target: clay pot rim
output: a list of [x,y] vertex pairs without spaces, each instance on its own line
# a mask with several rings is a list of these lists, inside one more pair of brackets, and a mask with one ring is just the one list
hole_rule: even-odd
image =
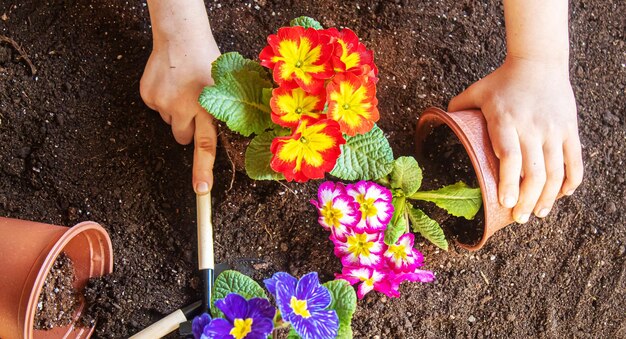
[[[113,269],[113,253],[111,240],[104,228],[98,224],[92,221],[84,221],[68,229],[54,244],[50,249],[43,249],[41,254],[48,252],[38,272],[34,272],[32,267],[29,276],[36,274],[35,282],[29,296],[26,311],[26,316],[24,324],[24,332],[27,338],[32,338],[34,330],[34,321],[38,300],[43,288],[44,283],[55,261],[69,243],[78,235],[89,230],[93,230],[103,235],[103,241],[99,243],[101,249],[100,253],[110,253],[110,255],[104,255],[104,263],[102,269],[98,272],[90,270],[90,276],[100,276],[106,274],[111,273]],[[78,319],[82,313],[85,306],[83,301],[75,313],[73,319]],[[95,324],[87,329],[86,337],[90,337],[95,328]],[[70,332],[75,326],[75,320],[70,325]],[[93,255],[94,253],[91,248],[85,248]],[[91,245],[98,245],[93,243]]]
[[[484,177],[480,175],[481,171],[481,166],[475,154],[475,150],[472,144],[462,128],[454,119],[450,117],[454,112],[449,113],[437,107],[429,107],[421,114],[419,120],[425,119],[423,123],[434,122],[440,122],[439,125],[444,124],[449,127],[460,141],[472,163],[473,169],[481,190],[481,195],[484,218],[483,223],[483,233],[480,241],[472,245],[462,243],[457,240],[454,241],[461,247],[471,251],[475,251],[483,247],[487,241],[489,237],[487,226],[488,225],[490,208],[485,193],[487,191]],[[428,136],[426,134],[424,141]]]

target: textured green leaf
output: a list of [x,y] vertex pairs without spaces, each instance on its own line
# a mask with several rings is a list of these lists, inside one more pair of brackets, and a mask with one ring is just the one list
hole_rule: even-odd
[[223,79],[225,74],[244,70],[256,72],[264,79],[269,81],[271,79],[266,69],[257,62],[253,60],[247,59],[237,52],[230,52],[223,54],[213,62],[211,71],[212,77],[217,84]]
[[391,187],[400,189],[408,196],[413,194],[420,188],[422,181],[422,171],[414,157],[400,157],[394,161],[394,165],[391,174]]
[[225,122],[230,129],[247,137],[253,133],[260,134],[273,125],[270,115],[271,110],[269,106],[263,102],[263,93],[265,88],[271,88],[273,83],[261,77],[258,72],[246,70],[242,70],[233,72],[224,73],[220,79],[214,86],[209,87],[205,87],[199,98],[199,103],[218,120]]
[[211,312],[214,317],[224,317],[223,313],[215,307],[215,301],[225,298],[228,294],[233,293],[239,294],[248,300],[257,297],[264,298],[268,298],[264,290],[256,281],[245,275],[236,271],[228,270],[223,272],[215,279],[211,304]]
[[341,145],[341,154],[334,168],[329,174],[345,180],[374,180],[385,176],[390,173],[393,167],[393,152],[381,129],[376,124],[371,131],[364,135],[346,136],[346,144]]
[[419,233],[426,239],[438,247],[444,250],[448,251],[448,244],[443,231],[439,224],[434,220],[429,217],[421,210],[412,206],[409,202],[406,206],[409,218],[411,222],[413,231]]
[[471,188],[463,182],[457,182],[455,184],[443,187],[437,190],[430,191],[416,192],[408,198],[412,199],[421,200],[432,202],[452,215],[459,217],[464,217],[465,219],[472,220],[482,205],[482,201],[480,188]]
[[247,175],[254,180],[284,180],[284,175],[271,169],[270,165],[271,159],[273,155],[270,150],[271,143],[275,137],[279,136],[286,135],[285,131],[281,129],[276,129],[264,133],[255,137],[250,143],[245,152],[245,166]]
[[290,21],[290,26],[301,26],[305,28],[313,28],[319,30],[323,29],[323,27],[319,22],[314,19],[305,16],[301,16]]
[[406,198],[403,196],[394,196],[392,202],[394,208],[394,212],[391,220],[385,231],[384,242],[388,245],[392,245],[396,243],[401,236],[407,232],[408,228],[408,222],[406,216]]
[[346,280],[333,280],[335,281],[330,281],[323,284],[331,293],[332,297],[332,301],[328,309],[336,311],[339,319],[339,328],[337,338],[346,339],[351,339],[353,336],[351,326],[352,317],[356,309],[357,301],[357,297],[354,289]]

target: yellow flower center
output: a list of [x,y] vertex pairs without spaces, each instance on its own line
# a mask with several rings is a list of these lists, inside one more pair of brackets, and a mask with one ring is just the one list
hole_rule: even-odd
[[408,256],[407,255],[404,245],[390,245],[388,249],[389,252],[392,253],[394,259],[397,260],[401,260],[406,261]]
[[246,337],[252,330],[253,319],[249,318],[245,319],[238,318],[234,320],[234,326],[231,330],[230,333],[234,338],[238,339],[242,339]]
[[364,284],[369,286],[373,286],[374,282],[374,281],[373,277],[368,278],[360,277],[360,279]]
[[340,226],[340,222],[339,221],[343,216],[343,214],[341,210],[332,207],[332,201],[328,201],[323,207],[321,211],[321,213],[325,220],[327,224],[332,226],[336,228]]
[[299,127],[297,132],[301,134],[300,138],[296,140],[292,139],[286,140],[284,146],[277,156],[282,160],[288,162],[295,161],[295,170],[299,172],[304,162],[313,167],[319,167],[324,163],[323,152],[333,147],[335,144],[334,138],[322,132],[326,128],[326,124],[319,124],[310,127],[306,126],[306,123],[302,123]]
[[290,301],[290,305],[292,309],[295,314],[303,317],[304,318],[309,318],[311,315],[307,308],[307,301],[305,300],[300,300],[298,299],[294,296],[293,295]]
[[276,98],[276,102],[281,112],[283,113],[282,120],[294,123],[300,121],[302,114],[316,118],[320,115],[315,109],[321,99],[316,96],[308,94],[304,90],[297,88],[292,90],[291,94],[280,95]]
[[307,86],[313,79],[310,73],[317,73],[324,70],[324,65],[314,65],[319,61],[322,52],[320,44],[314,47],[309,39],[302,37],[299,41],[289,40],[284,40],[279,42],[278,49],[279,55],[274,56],[272,60],[274,62],[284,61],[285,63],[279,71],[281,79],[289,79],[293,75],[303,81]]
[[364,234],[355,234],[347,237],[348,252],[352,253],[357,256],[363,255],[368,256],[370,255],[370,250],[374,245],[374,243],[367,240],[367,234],[363,233]]
[[378,213],[377,209],[374,204],[375,200],[372,198],[365,199],[365,195],[361,194],[356,197],[357,202],[360,204],[360,210],[362,213],[362,219],[366,219],[368,217],[372,217],[377,215]]
[[369,119],[371,115],[370,109],[373,107],[370,102],[363,102],[368,99],[366,86],[362,86],[355,88],[349,81],[342,81],[339,85],[337,90],[333,91],[330,95],[330,100],[337,102],[337,105],[330,114],[336,120],[341,120],[350,126],[357,126],[361,123],[361,119]]

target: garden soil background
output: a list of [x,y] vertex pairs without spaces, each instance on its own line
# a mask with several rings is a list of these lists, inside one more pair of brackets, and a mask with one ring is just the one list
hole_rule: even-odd
[[[97,337],[120,338],[130,335],[177,308],[199,299],[201,283],[196,276],[195,199],[191,186],[192,147],[178,145],[158,114],[145,107],[139,95],[139,80],[151,49],[151,30],[146,2],[82,1],[0,1],[0,33],[21,45],[37,69],[35,76],[11,44],[0,42],[0,215],[63,225],[94,219],[110,231],[115,253],[115,273],[101,289],[105,317],[98,320]],[[605,338],[626,337],[625,171],[626,134],[625,1],[573,1],[570,8],[571,78],[577,100],[586,179],[573,197],[561,199],[548,218],[510,227],[496,234],[482,251],[471,253],[454,246],[446,253],[420,239],[416,245],[426,256],[426,268],[438,273],[435,284],[403,284],[401,298],[393,300],[373,292],[360,302],[352,324],[357,338],[526,337],[572,337]],[[412,154],[414,127],[419,113],[430,105],[445,107],[452,96],[498,67],[505,55],[505,34],[501,2],[467,0],[350,2],[322,1],[206,1],[213,30],[222,51],[237,51],[254,59],[265,44],[265,37],[293,18],[304,14],[319,19],[324,26],[351,27],[375,54],[381,77],[378,89],[381,128],[386,132],[396,156]],[[325,232],[316,224],[316,213],[309,203],[319,182],[304,184],[253,181],[237,172],[231,189],[232,171],[223,148],[219,147],[215,173],[214,218],[217,261],[233,258],[265,258],[256,279],[280,269],[298,275],[317,270],[325,281],[341,268]]]

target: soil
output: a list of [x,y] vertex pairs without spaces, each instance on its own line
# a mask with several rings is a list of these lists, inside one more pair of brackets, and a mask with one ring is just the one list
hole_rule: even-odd
[[[70,0],[32,1],[0,0],[0,33],[17,41],[38,70],[36,76],[11,45],[0,41],[0,215],[63,225],[94,219],[110,232],[115,252],[115,273],[106,280],[100,297],[112,306],[103,308],[94,336],[108,338],[127,337],[167,314],[200,298],[199,280],[196,276],[195,199],[191,186],[192,147],[178,145],[158,115],[143,104],[138,92],[139,80],[151,48],[150,21],[145,1],[113,1],[81,2]],[[625,219],[626,89],[624,1],[581,0],[570,4],[571,78],[578,105],[580,131],[586,170],[585,181],[573,197],[561,199],[547,218],[509,227],[497,233],[480,252],[470,253],[454,245],[445,253],[422,240],[416,244],[426,257],[426,268],[438,273],[435,284],[403,284],[399,300],[372,293],[360,302],[352,324],[356,338],[529,337],[570,337],[603,338],[626,337],[626,238]],[[412,155],[414,126],[419,112],[430,105],[444,107],[453,96],[500,65],[505,55],[504,20],[500,1],[449,0],[425,1],[250,1],[221,0],[207,2],[212,27],[223,52],[236,50],[253,59],[265,44],[265,36],[300,14],[318,18],[324,26],[351,27],[375,54],[381,77],[378,87],[380,126],[388,136],[396,156]],[[220,146],[215,171],[214,218],[217,261],[234,258],[261,258],[276,268],[299,276],[315,269],[325,281],[341,268],[308,200],[314,196],[318,182],[303,184],[252,181],[237,172],[231,189],[232,167]]]
[[[423,159],[419,159],[423,172],[424,182],[420,190],[435,190],[461,181],[474,188],[480,187],[470,159],[462,144],[449,127],[442,125],[435,128],[425,140],[423,147]],[[415,201],[415,205],[421,208],[428,215],[443,226],[446,238],[456,240],[464,244],[473,245],[481,240],[484,230],[484,216],[482,206],[476,216],[471,220],[453,216],[431,203]]]
[[61,253],[57,258],[45,280],[38,302],[34,323],[34,328],[40,330],[47,330],[55,327],[68,325],[72,322],[74,313],[78,306],[78,294],[73,285],[75,280],[75,274],[74,265],[72,261],[65,253]]

